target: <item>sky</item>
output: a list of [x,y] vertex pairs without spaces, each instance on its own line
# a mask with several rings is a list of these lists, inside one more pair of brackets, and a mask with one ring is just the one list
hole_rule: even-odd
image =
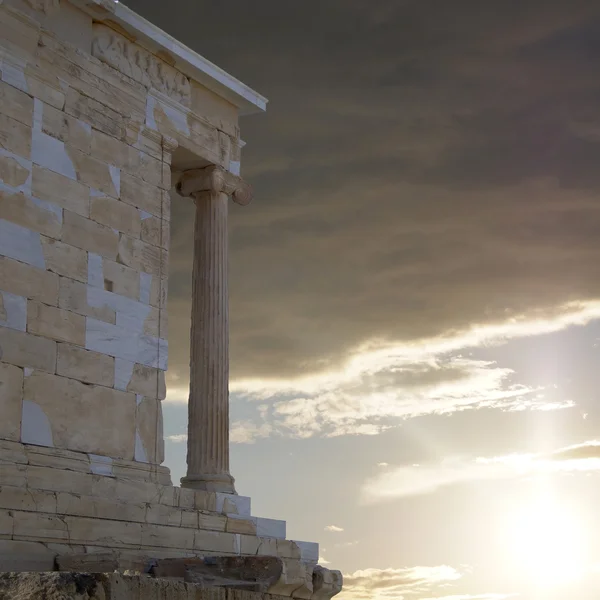
[[[600,594],[600,457],[600,115],[600,4],[595,0],[304,0],[169,0],[129,0],[126,4],[269,99],[267,114],[242,118],[242,176],[254,186],[254,203],[230,211],[231,460],[238,493],[252,497],[254,515],[287,520],[289,538],[321,542],[321,563],[344,572],[345,586],[339,600],[591,600]],[[173,205],[170,264],[168,396],[164,403],[167,464],[176,483],[185,471],[193,205],[179,198]]]

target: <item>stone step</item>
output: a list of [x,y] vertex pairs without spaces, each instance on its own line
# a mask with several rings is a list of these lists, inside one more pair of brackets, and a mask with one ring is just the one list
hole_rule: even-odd
[[[28,446],[12,442],[0,441],[0,482],[4,485],[56,492],[69,492],[76,490],[80,495],[102,498],[114,498],[117,502],[130,503],[150,503],[190,510],[200,510],[228,515],[251,516],[251,499],[245,496],[199,491],[162,484],[129,476],[136,469],[126,470],[117,476],[103,469],[92,472],[94,461],[89,459],[88,455],[54,449]],[[72,455],[80,455],[76,462],[70,456],[66,458],[65,454]],[[81,456],[87,457],[89,461],[79,460]],[[10,453],[5,446],[11,446]]]
[[301,548],[293,541],[231,532],[151,523],[116,519],[64,514],[57,513],[54,504],[44,505],[47,501],[33,495],[40,504],[33,512],[14,508],[0,510],[0,538],[22,541],[105,547],[119,549],[145,550],[149,548],[162,548],[202,554],[211,553],[242,555],[274,556],[304,560]]

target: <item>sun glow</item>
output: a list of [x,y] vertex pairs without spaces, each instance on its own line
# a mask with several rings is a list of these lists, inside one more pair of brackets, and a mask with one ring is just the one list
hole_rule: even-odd
[[583,576],[586,568],[585,530],[576,515],[550,497],[538,499],[514,518],[513,523],[512,547],[519,565],[523,567],[527,577],[537,588],[553,588],[578,582]]

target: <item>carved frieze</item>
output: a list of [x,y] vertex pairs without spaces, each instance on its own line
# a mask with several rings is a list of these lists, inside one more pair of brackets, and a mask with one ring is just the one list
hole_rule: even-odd
[[25,0],[33,9],[48,14],[54,12],[60,8],[60,0]]
[[95,57],[149,88],[155,88],[188,108],[191,104],[191,88],[189,80],[185,75],[150,52],[106,26],[95,23],[93,31],[92,53]]

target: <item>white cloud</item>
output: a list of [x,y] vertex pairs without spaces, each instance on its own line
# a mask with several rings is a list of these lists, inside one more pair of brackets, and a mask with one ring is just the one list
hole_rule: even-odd
[[327,525],[324,529],[325,531],[332,532],[342,532],[345,530],[344,529],[335,525]]
[[423,600],[505,600],[508,598],[515,598],[520,594],[457,594],[459,595],[447,596],[439,596],[428,598],[423,598]]
[[426,567],[420,566],[396,569],[368,569],[360,570],[344,575],[344,587],[341,596],[344,600],[391,600],[405,598],[405,595],[432,592],[439,586],[445,586],[458,580],[462,577],[462,573],[449,566],[442,565],[433,567]]
[[235,421],[230,428],[230,443],[250,444],[253,443],[258,439],[268,437],[272,431],[272,426],[268,423],[257,424],[250,421]]
[[180,443],[187,442],[187,438],[188,438],[187,434],[175,434],[167,436],[166,435],[166,439],[172,442],[176,443]]
[[592,441],[586,443],[559,449],[549,454],[515,454],[493,457],[481,457],[468,459],[460,457],[443,459],[440,463],[404,466],[386,469],[385,473],[379,473],[365,482],[361,490],[363,503],[379,502],[395,498],[432,493],[443,487],[476,480],[510,479],[538,474],[555,474],[569,472],[583,472],[600,471],[600,442]]
[[[534,388],[516,383],[514,372],[491,361],[477,360],[468,355],[470,348],[501,344],[509,339],[548,333],[570,326],[585,324],[600,315],[600,303],[580,303],[559,307],[554,314],[535,320],[514,317],[503,324],[479,326],[461,334],[400,345],[374,341],[356,348],[342,368],[288,380],[233,380],[229,387],[253,414],[232,425],[231,440],[235,443],[252,443],[258,439],[274,435],[303,439],[317,436],[332,437],[344,435],[376,435],[399,424],[402,420],[431,414],[449,414],[459,411],[488,408],[510,411],[533,410],[558,410],[576,406],[570,398],[556,398],[556,392],[549,394],[541,388]],[[173,386],[169,386],[165,403],[187,403],[188,389],[173,379]]]
[[344,587],[339,600],[398,600],[423,598],[423,600],[504,600],[517,596],[517,594],[489,593],[475,594],[460,594],[448,595],[448,588],[458,585],[465,575],[469,573],[469,568],[465,565],[461,571],[446,565],[429,567],[420,566],[396,569],[379,569],[371,568],[344,575]]
[[377,466],[380,467],[384,468],[389,466],[389,463],[385,462],[381,462],[377,463]]

